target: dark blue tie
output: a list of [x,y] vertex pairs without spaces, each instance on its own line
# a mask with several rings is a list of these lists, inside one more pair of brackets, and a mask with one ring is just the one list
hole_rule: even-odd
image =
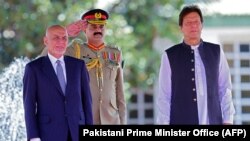
[[65,80],[62,66],[61,65],[61,61],[59,60],[56,61],[57,65],[56,69],[57,73],[57,76],[62,90],[65,95],[65,93],[66,84]]

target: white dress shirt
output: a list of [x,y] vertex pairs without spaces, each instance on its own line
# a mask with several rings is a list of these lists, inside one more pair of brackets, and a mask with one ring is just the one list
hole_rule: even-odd
[[[159,75],[159,92],[157,96],[156,105],[157,109],[157,113],[156,124],[169,124],[170,120],[171,94],[171,70],[169,60],[166,52],[162,56],[161,65]],[[233,105],[231,92],[232,88],[230,73],[230,70],[226,59],[222,49],[220,51],[219,78],[218,77],[219,90],[219,95],[222,114],[223,123],[233,123],[233,115],[235,114],[235,110]],[[208,115],[207,100],[207,87],[205,70],[204,65],[201,59],[198,49],[199,46],[191,46],[194,51],[195,65],[195,81],[197,92],[197,99],[198,111],[199,125],[208,125],[209,123]]]

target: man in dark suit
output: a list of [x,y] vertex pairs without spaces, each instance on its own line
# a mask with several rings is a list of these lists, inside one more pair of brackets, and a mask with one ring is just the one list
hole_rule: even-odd
[[63,55],[65,52],[68,42],[68,35],[65,27],[58,25],[52,25],[46,29],[46,35],[44,38],[44,43],[48,49],[48,55],[34,60],[27,64],[25,68],[25,72],[23,80],[23,98],[25,114],[25,118],[27,133],[27,139],[33,141],[79,141],[79,121],[83,124],[89,125],[93,124],[92,111],[92,99],[89,84],[89,76],[84,61]]

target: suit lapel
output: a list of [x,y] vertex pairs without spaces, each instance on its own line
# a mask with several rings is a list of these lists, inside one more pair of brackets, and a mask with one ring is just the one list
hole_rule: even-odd
[[44,56],[43,65],[42,63],[43,67],[42,68],[44,73],[47,75],[48,79],[49,79],[51,80],[53,85],[55,85],[55,86],[59,91],[62,95],[64,95],[61,89],[58,79],[51,63],[48,56],[46,56],[45,58]]
[[73,75],[72,69],[73,71],[72,67],[73,68],[72,64],[73,66],[73,63],[70,63],[70,61],[68,57],[66,56],[64,56],[65,67],[66,71],[66,76],[67,82],[66,86],[65,95],[67,95],[67,89],[69,89],[70,85],[68,85],[73,83],[71,82],[73,77],[70,76]]

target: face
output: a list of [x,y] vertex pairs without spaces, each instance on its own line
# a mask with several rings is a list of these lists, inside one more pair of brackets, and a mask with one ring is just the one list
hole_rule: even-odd
[[192,12],[188,14],[183,18],[183,23],[181,27],[180,27],[182,32],[184,36],[184,40],[200,40],[201,33],[202,29],[202,25],[201,20],[199,14],[195,12]]
[[62,27],[53,27],[48,29],[45,37],[44,38],[44,43],[48,49],[48,52],[52,55],[57,58],[60,58],[65,52],[67,47],[68,41],[68,35],[66,31],[67,30]]
[[106,29],[106,25],[90,24],[88,22],[85,32],[85,34],[87,38],[88,42],[93,43],[102,43],[104,42],[104,38]]

